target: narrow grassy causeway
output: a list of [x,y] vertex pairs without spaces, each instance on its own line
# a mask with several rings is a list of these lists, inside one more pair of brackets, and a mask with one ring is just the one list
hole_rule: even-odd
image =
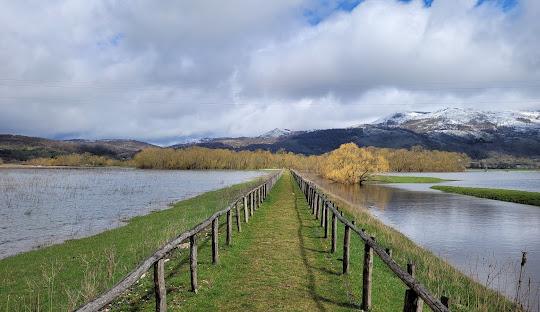
[[[322,230],[310,212],[302,193],[292,179],[291,173],[286,172],[248,223],[243,225],[242,232],[233,234],[233,244],[229,247],[220,247],[221,258],[218,265],[211,265],[210,246],[207,241],[199,248],[199,281],[200,287],[198,295],[189,292],[189,272],[186,263],[188,254],[187,250],[171,257],[166,269],[168,289],[167,300],[170,310],[199,311],[344,311],[358,308],[341,281],[340,261],[330,259]],[[151,277],[146,277],[135,290],[112,306],[112,310],[153,310],[153,295],[151,291]],[[224,246],[225,242],[220,234],[220,246]],[[219,231],[224,230],[222,223]]]
[[[189,266],[189,250],[184,249],[171,254],[166,265],[167,303],[170,311],[355,311],[360,310],[362,278],[363,244],[360,239],[352,238],[351,243],[351,261],[350,274],[342,275],[343,225],[338,223],[336,254],[330,253],[330,239],[325,239],[323,229],[312,214],[305,199],[290,173],[286,172],[247,224],[242,222],[242,232],[238,233],[235,227],[231,246],[225,246],[225,220],[220,221],[220,262],[216,265],[211,264],[211,248],[208,236],[200,238],[198,271],[199,277],[199,294],[190,293]],[[419,265],[419,279],[438,295],[448,292],[455,301],[451,308],[456,311],[508,311],[508,303],[499,295],[477,284],[426,251],[416,246],[402,235],[393,232],[366,215],[352,217],[370,233],[378,236],[385,245],[391,241],[399,263],[404,266],[408,259],[414,259]],[[373,278],[373,311],[398,311],[403,309],[403,298],[406,287],[382,262],[379,258],[375,256]],[[130,291],[111,306],[111,311],[154,311],[154,299],[152,277],[151,272]],[[466,299],[474,295],[476,300]]]
[[267,200],[259,209],[239,237],[239,243],[223,259],[213,276],[211,288],[201,290],[199,294],[181,305],[186,310],[221,310],[225,311],[244,310],[328,311],[343,310],[354,308],[349,299],[345,290],[336,283],[340,272],[326,269],[328,263],[324,256],[327,247],[323,243],[322,230],[309,212],[307,205],[299,189],[293,181],[288,172],[277,184]]

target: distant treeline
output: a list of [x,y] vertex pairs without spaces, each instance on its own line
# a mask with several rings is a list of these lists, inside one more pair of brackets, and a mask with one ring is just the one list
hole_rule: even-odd
[[124,161],[108,158],[110,157],[93,155],[88,153],[82,154],[76,154],[60,155],[55,157],[49,158],[37,158],[29,160],[23,163],[29,165],[42,166],[63,166],[86,167],[95,167],[118,166],[132,166],[131,161]]
[[266,151],[234,151],[226,149],[212,149],[200,147],[190,147],[182,149],[171,149],[151,148],[145,149],[135,155],[133,161],[136,167],[144,169],[233,169],[241,170],[248,169],[285,168],[311,169],[317,167],[320,156],[307,156],[284,152],[273,153]]
[[344,183],[361,183],[367,180],[375,173],[393,171],[391,172],[463,171],[471,160],[464,154],[439,151],[431,151],[416,147],[409,150],[405,149],[394,149],[367,147],[362,149],[353,143],[348,143],[331,152],[316,156],[308,156],[286,152],[273,153],[266,151],[234,151],[226,149],[212,149],[200,147],[192,147],[181,149],[149,148],[143,150],[136,154],[132,160],[126,161],[115,160],[107,157],[88,154],[75,154],[63,155],[50,158],[37,158],[24,162],[29,165],[54,166],[77,166],[90,167],[113,166],[133,166],[143,169],[233,169],[238,170],[276,168],[292,168],[300,170],[316,172],[332,180]]
[[316,172],[330,179],[344,183],[361,183],[369,178],[374,173],[392,171],[406,172],[447,171],[464,171],[470,160],[465,154],[439,151],[430,151],[415,147],[410,150],[402,149],[382,149],[370,147],[360,148],[353,143],[348,143],[333,151],[319,156],[307,156],[285,152],[271,153],[267,151],[233,151],[225,149],[212,149],[200,147],[191,147],[183,149],[170,149],[150,148],[142,151],[135,155],[133,162],[136,167],[146,169],[235,169],[292,168]]
[[419,146],[414,146],[410,150],[404,149],[387,149],[389,148],[376,149],[376,153],[387,159],[390,167],[390,171],[395,172],[443,172],[464,171],[469,165],[471,160],[466,154],[462,153],[450,152],[434,150],[426,150]]

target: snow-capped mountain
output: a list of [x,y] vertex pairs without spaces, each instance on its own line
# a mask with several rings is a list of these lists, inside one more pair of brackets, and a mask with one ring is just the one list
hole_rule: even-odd
[[259,136],[259,138],[277,138],[291,134],[294,131],[292,131],[288,129],[282,129],[276,128],[274,129],[269,131]]
[[497,112],[455,108],[447,108],[433,112],[414,112],[396,113],[388,117],[374,121],[374,125],[392,128],[401,128],[410,130],[419,133],[434,134],[438,133],[466,137],[485,137],[496,132],[503,131],[528,132],[540,129],[540,111],[501,111]]
[[[410,148],[417,145],[432,150],[454,151],[468,154],[473,160],[490,159],[503,159],[511,166],[522,164],[524,158],[534,161],[540,166],[540,111],[524,112],[509,111],[497,112],[450,108],[433,112],[415,112],[397,113],[372,123],[354,127],[300,131],[291,131],[287,129],[275,129],[256,137],[216,138],[193,144],[210,148],[225,148],[239,150],[268,150],[274,152],[283,150],[307,155],[322,154],[338,148],[341,144],[353,142],[360,146],[369,146],[391,148]],[[502,167],[507,165],[496,165]]]

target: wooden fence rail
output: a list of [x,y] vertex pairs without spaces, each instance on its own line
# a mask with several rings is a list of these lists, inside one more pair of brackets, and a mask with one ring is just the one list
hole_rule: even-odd
[[348,274],[350,266],[350,237],[351,231],[361,238],[364,243],[364,254],[362,290],[362,301],[361,308],[365,311],[371,310],[372,306],[371,297],[372,293],[373,257],[375,253],[397,277],[403,281],[403,283],[409,287],[404,296],[404,312],[415,311],[422,311],[424,301],[433,311],[440,312],[445,312],[449,311],[448,304],[449,299],[443,296],[440,300],[435,297],[418,281],[414,277],[414,264],[409,264],[406,271],[401,268],[392,258],[392,253],[391,249],[384,249],[376,242],[375,237],[369,236],[363,229],[359,230],[354,223],[345,218],[336,205],[331,201],[327,197],[315,184],[303,178],[298,172],[291,170],[294,178],[304,194],[314,216],[321,221],[321,225],[324,229],[326,239],[328,236],[328,214],[332,213],[331,232],[331,253],[335,253],[337,244],[337,219],[344,225],[343,258],[343,274]]
[[226,208],[213,214],[213,215],[191,229],[184,232],[155,251],[153,255],[146,259],[127,275],[118,283],[110,289],[93,300],[75,310],[81,312],[98,311],[118,297],[138,281],[144,273],[154,266],[154,287],[156,299],[156,311],[162,312],[167,310],[165,280],[164,275],[165,257],[173,250],[179,248],[182,243],[189,240],[190,244],[190,260],[191,290],[196,293],[198,289],[197,276],[197,258],[198,252],[197,235],[210,226],[212,234],[212,263],[215,264],[219,262],[218,243],[218,233],[219,217],[226,214],[227,230],[227,244],[230,244],[232,240],[232,213],[235,213],[238,232],[241,232],[241,219],[239,205],[243,205],[245,223],[249,221],[248,212],[249,210],[250,217],[256,209],[263,201],[267,196],[269,192],[282,175],[283,171],[273,174],[256,187],[238,197]]

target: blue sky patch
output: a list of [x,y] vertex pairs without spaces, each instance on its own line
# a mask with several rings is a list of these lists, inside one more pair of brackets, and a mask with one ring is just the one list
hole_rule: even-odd
[[[308,9],[304,10],[303,15],[311,25],[316,25],[335,12],[350,12],[356,8],[363,0],[341,0],[336,2],[329,0],[319,0],[319,6],[314,9]],[[485,3],[489,3],[494,4],[506,12],[512,9],[518,5],[519,0],[477,0],[477,7]],[[434,1],[441,1],[439,0],[423,0],[425,7],[431,7]],[[409,3],[414,0],[395,0],[399,2]]]
[[478,0],[477,5],[478,6],[479,6],[485,3],[490,3],[495,4],[495,5],[500,7],[505,11],[511,10],[512,9],[518,5],[518,0]]
[[104,49],[110,47],[117,47],[121,42],[124,38],[126,36],[122,33],[117,33],[112,36],[104,40],[98,41],[97,43],[97,47],[100,49]]

